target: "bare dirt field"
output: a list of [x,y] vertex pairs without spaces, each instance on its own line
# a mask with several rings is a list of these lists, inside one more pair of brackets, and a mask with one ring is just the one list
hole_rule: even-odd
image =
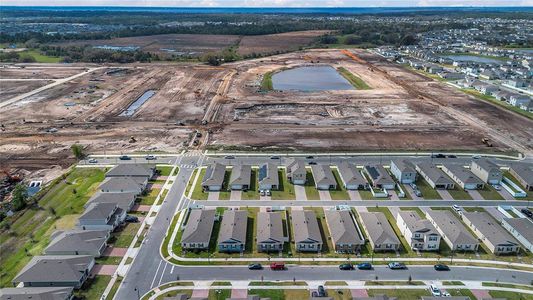
[[53,81],[47,80],[16,80],[18,81],[12,80],[6,81],[0,80],[0,103],[11,98],[16,96],[33,90],[48,84]]
[[244,36],[239,43],[238,53],[242,55],[246,55],[254,53],[261,54],[271,54],[297,50],[301,47],[308,45],[315,41],[317,37],[321,36],[329,32],[324,30],[317,30],[315,31],[303,31],[257,36]]
[[[0,122],[3,126],[0,135],[0,164],[38,169],[60,162],[66,165],[71,162],[70,146],[75,143],[83,144],[90,153],[119,153],[135,151],[178,151],[187,145],[199,148],[254,149],[274,148],[286,150],[329,151],[446,150],[491,151],[498,152],[519,151],[531,155],[533,147],[533,121],[501,108],[478,100],[442,83],[434,81],[364,50],[351,50],[355,59],[336,49],[305,51],[237,62],[216,67],[190,63],[164,63],[109,65],[0,108]],[[364,81],[372,89],[319,92],[279,91],[260,92],[262,76],[267,72],[304,65],[329,65],[335,68],[343,67]],[[120,115],[146,91],[153,91],[154,95],[129,116]],[[47,72],[52,77],[62,78],[71,74],[58,67],[56,74],[51,67]],[[197,146],[190,141],[194,130],[204,133]],[[487,136],[495,146],[489,149],[480,141]],[[130,144],[132,135],[137,141]]]

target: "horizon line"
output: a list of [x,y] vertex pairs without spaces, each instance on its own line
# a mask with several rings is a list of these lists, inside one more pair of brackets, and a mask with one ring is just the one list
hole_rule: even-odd
[[14,4],[4,5],[0,3],[0,7],[40,7],[44,8],[67,7],[90,8],[99,7],[103,8],[110,7],[137,8],[172,8],[195,9],[221,9],[225,8],[254,9],[260,8],[273,9],[307,9],[318,8],[322,9],[349,8],[424,8],[533,8],[533,5],[527,6],[529,5],[510,6],[504,5],[460,5],[438,6],[422,6],[418,5],[410,6],[141,6],[119,5],[69,5],[69,4],[53,6],[54,5],[12,5]]

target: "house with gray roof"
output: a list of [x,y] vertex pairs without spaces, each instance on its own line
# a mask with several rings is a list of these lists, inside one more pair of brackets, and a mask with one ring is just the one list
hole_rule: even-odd
[[34,256],[28,264],[17,274],[13,280],[14,285],[21,283],[25,287],[48,287],[52,286],[59,287],[72,287],[79,290],[89,275],[95,263],[94,257],[90,256],[79,255],[67,256],[62,255],[60,256]]
[[123,164],[119,164],[112,168],[106,173],[105,177],[129,177],[146,178],[147,180],[151,179],[154,175],[156,170],[155,166],[146,164],[132,164],[127,163]]
[[146,188],[149,181],[145,178],[131,177],[108,177],[100,184],[99,191],[103,193],[132,193],[138,195],[142,193]]
[[405,184],[415,183],[417,178],[417,173],[412,163],[406,160],[400,159],[391,160],[390,170],[393,175],[400,183]]
[[334,176],[332,171],[329,165],[313,165],[311,168],[315,184],[315,187],[319,190],[328,190],[333,189],[333,190],[337,188],[337,183]]
[[363,190],[369,188],[369,184],[359,171],[354,164],[351,164],[343,160],[338,166],[339,175],[343,185],[344,185],[345,189],[350,190]]
[[376,251],[395,251],[399,249],[401,244],[393,229],[389,223],[386,217],[383,213],[379,212],[359,212],[360,217],[362,225],[366,233],[373,250]]
[[303,160],[295,158],[292,158],[287,160],[286,170],[287,174],[286,175],[289,181],[294,184],[297,185],[303,185],[306,183],[307,171],[305,166],[305,162]]
[[434,251],[439,250],[441,236],[440,236],[436,229],[429,220],[420,217],[416,211],[408,211],[400,210],[397,215],[396,220],[398,227],[412,249],[423,251]]
[[21,287],[19,288],[6,288],[0,289],[0,300],[71,300],[73,296],[73,287]]
[[219,252],[242,252],[245,250],[247,226],[248,222],[248,212],[244,210],[226,210],[223,215],[219,233],[218,238],[218,246]]
[[416,171],[424,178],[433,189],[454,189],[455,185],[453,181],[441,170],[434,165],[430,163],[418,163],[415,167]]
[[485,212],[462,212],[462,218],[465,223],[489,249],[492,252],[497,255],[502,254],[517,253],[520,248],[518,241],[512,236],[491,216]]
[[445,173],[453,180],[462,188],[466,190],[483,189],[484,187],[484,183],[481,179],[476,176],[469,170],[465,168],[461,165],[450,164],[442,165],[442,171]]
[[182,249],[189,250],[203,250],[208,249],[215,220],[215,215],[216,211],[213,209],[191,209],[189,213],[188,219],[182,234],[181,241]]
[[91,203],[86,209],[83,214],[79,217],[78,222],[78,227],[84,230],[104,230],[113,231],[120,225],[124,222],[126,216],[126,212],[113,203]]
[[533,191],[533,164],[517,163],[511,165],[509,171],[511,175],[513,175],[527,191]]
[[364,172],[366,173],[372,184],[373,188],[386,189],[395,189],[395,182],[383,166],[379,165],[366,165],[364,168]]
[[251,166],[249,165],[237,164],[239,165],[234,166],[232,170],[230,179],[229,183],[231,190],[246,190],[250,189],[251,183]]
[[321,252],[323,242],[316,215],[314,211],[308,210],[293,210],[291,214],[291,221],[293,228],[294,241],[296,245],[296,252]]
[[86,209],[90,204],[95,203],[113,203],[123,210],[128,212],[134,207],[136,197],[136,193],[106,193],[98,192],[91,197],[85,205]]
[[360,230],[355,222],[351,213],[349,210],[325,210],[326,223],[336,252],[339,253],[354,253],[360,251],[361,247],[364,245],[365,241],[361,234]]
[[282,217],[280,212],[259,212],[257,215],[257,227],[256,238],[257,248],[259,252],[263,252],[282,251],[286,239],[283,232],[283,222]]
[[279,175],[277,166],[273,163],[268,162],[260,166],[258,171],[259,189],[262,190],[277,190],[279,187]]
[[107,246],[107,240],[109,239],[110,235],[109,231],[105,230],[85,230],[73,229],[75,230],[61,231],[55,231],[50,238],[50,242],[44,251],[44,255],[91,255],[95,257],[101,257]]
[[501,225],[515,238],[523,245],[525,249],[530,250],[528,251],[533,252],[533,222],[527,218],[503,218]]
[[445,210],[426,210],[426,218],[431,222],[442,238],[450,248],[452,251],[477,251],[479,245],[478,241],[463,224],[451,211]]
[[503,173],[500,169],[498,165],[489,160],[485,158],[478,159],[472,160],[470,169],[472,173],[485,182],[489,184],[498,184],[502,181]]
[[213,163],[208,165],[205,173],[202,180],[202,189],[205,191],[219,191],[223,189],[223,184],[226,170],[226,166],[219,163]]

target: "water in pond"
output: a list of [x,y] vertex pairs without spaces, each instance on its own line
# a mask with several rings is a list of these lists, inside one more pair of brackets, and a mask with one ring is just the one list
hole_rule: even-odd
[[132,116],[136,111],[141,106],[155,94],[155,90],[148,90],[136,100],[125,110],[119,115],[122,116]]
[[443,57],[445,57],[450,58],[456,60],[469,62],[488,63],[495,63],[500,62],[499,60],[490,58],[477,56],[473,55],[447,55]]
[[342,90],[347,90],[354,89],[354,87],[332,67],[328,66],[313,66],[311,67],[300,67],[283,71],[276,73],[272,76],[272,82],[274,90],[288,90],[311,91]]

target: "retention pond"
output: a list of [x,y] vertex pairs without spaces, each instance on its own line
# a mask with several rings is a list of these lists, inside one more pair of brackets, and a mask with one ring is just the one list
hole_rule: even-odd
[[155,90],[147,90],[147,91],[131,104],[128,107],[128,108],[121,113],[120,116],[127,116],[127,117],[131,116],[147,101],[155,94]]
[[313,92],[314,91],[341,90],[351,90],[355,88],[341,75],[331,66],[306,66],[287,70],[276,73],[272,76],[272,81],[273,89],[277,90],[286,91],[292,90]]

